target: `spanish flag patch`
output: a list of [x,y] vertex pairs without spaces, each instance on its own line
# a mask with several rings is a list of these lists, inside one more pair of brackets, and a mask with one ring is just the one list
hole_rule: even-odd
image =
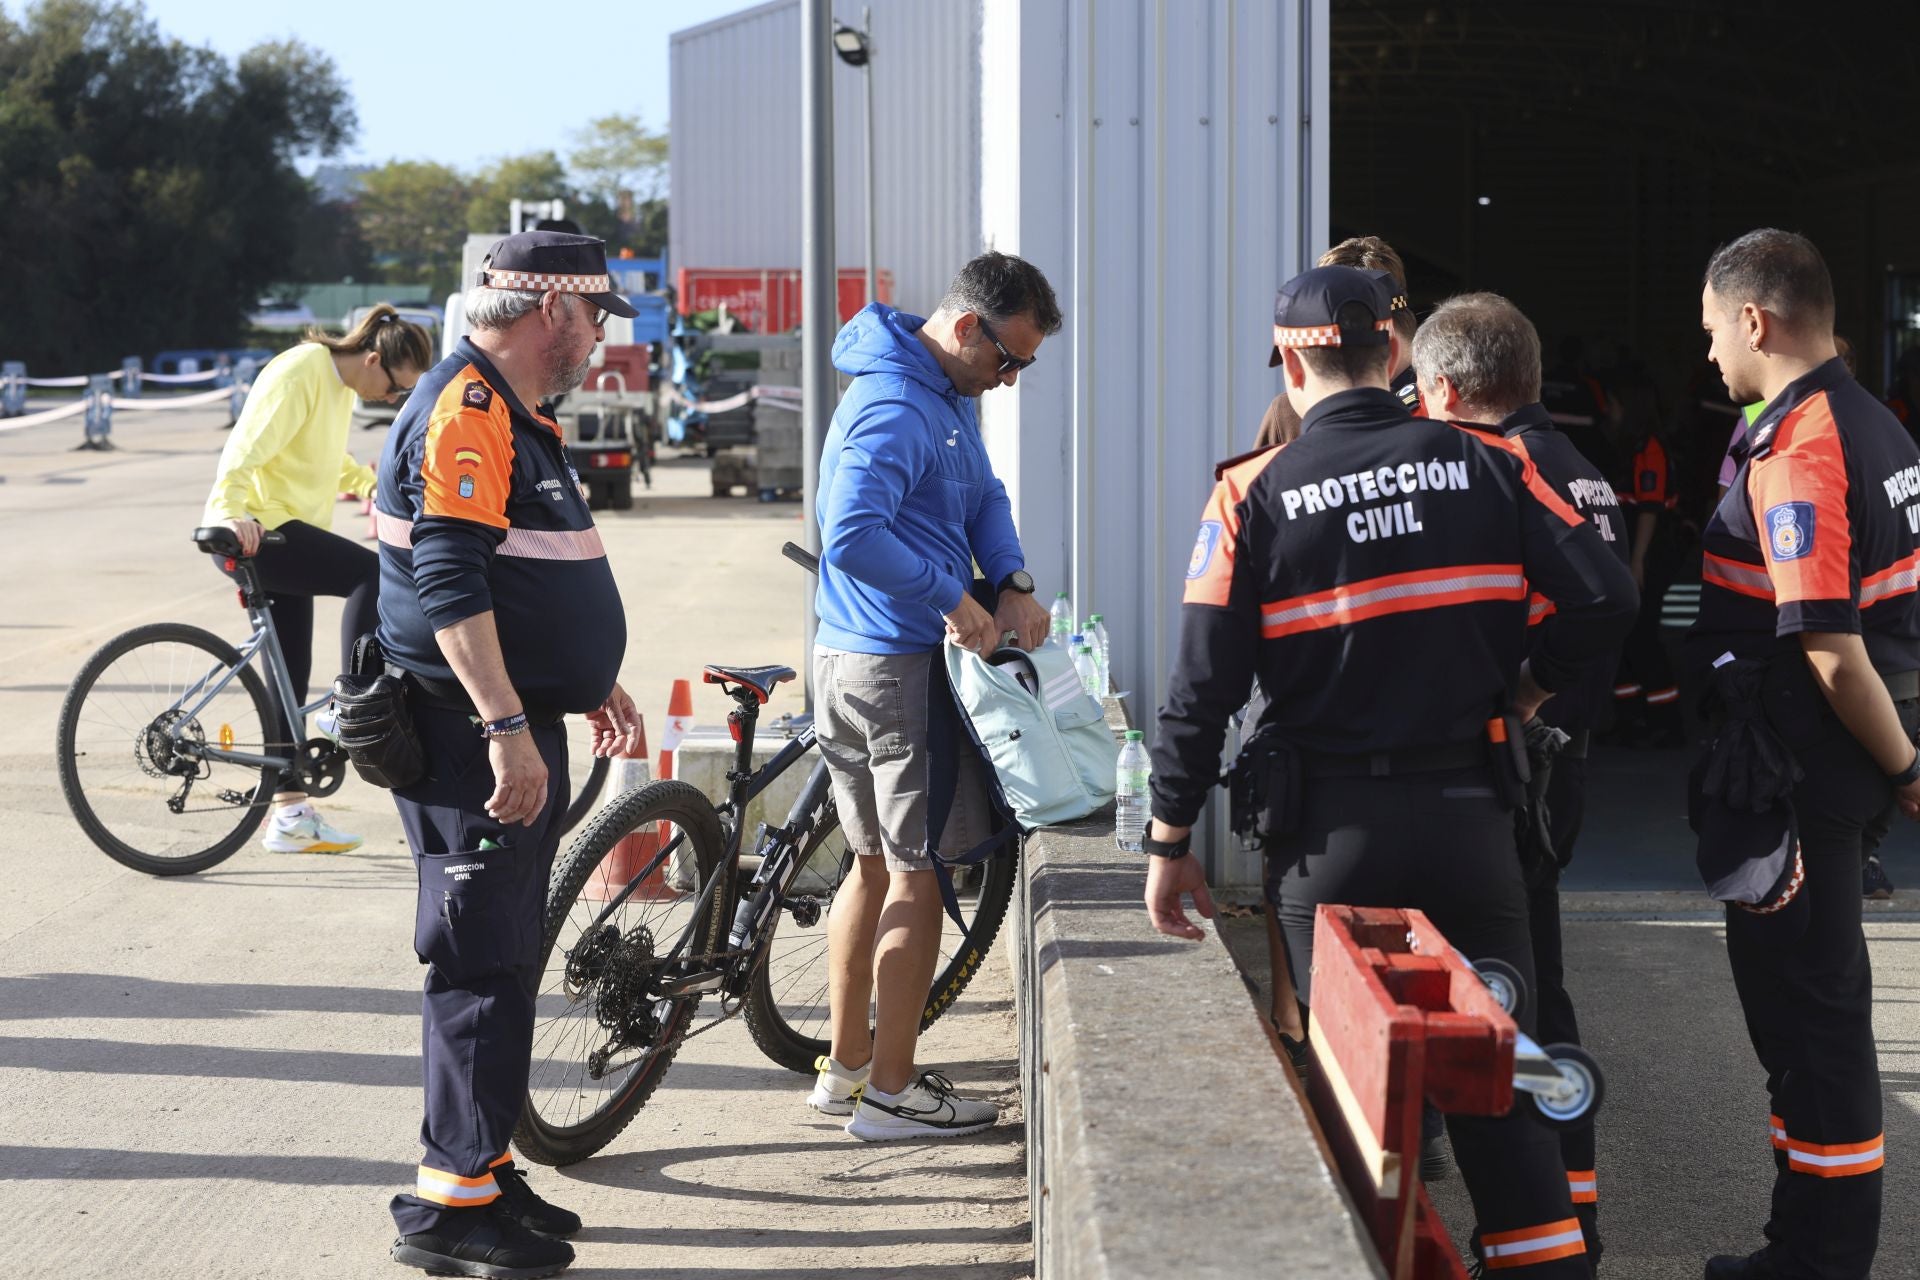
[[482,463],[483,458],[480,452],[470,447],[461,447],[455,450],[454,461],[457,466],[478,466]]

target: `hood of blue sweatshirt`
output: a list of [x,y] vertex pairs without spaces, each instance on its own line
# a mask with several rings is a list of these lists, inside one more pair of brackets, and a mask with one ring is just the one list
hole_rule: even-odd
[[1024,565],[1004,488],[994,475],[978,431],[976,406],[958,391],[917,334],[925,320],[877,302],[859,311],[836,336],[832,362],[855,380],[836,410],[823,446],[817,509],[822,534],[823,562],[817,602],[819,644],[864,653],[914,653],[937,648],[945,634],[942,614],[954,608],[978,564],[992,583]]

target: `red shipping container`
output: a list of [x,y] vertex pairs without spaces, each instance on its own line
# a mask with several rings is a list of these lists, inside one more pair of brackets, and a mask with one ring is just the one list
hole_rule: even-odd
[[[801,319],[801,272],[797,269],[759,268],[681,268],[677,271],[677,306],[682,315],[715,309],[723,304],[746,330],[761,333],[779,333],[797,328]],[[840,322],[845,324],[865,303],[865,268],[845,266],[838,271],[838,305]],[[877,272],[876,289],[880,302],[893,302],[893,279],[890,271]]]

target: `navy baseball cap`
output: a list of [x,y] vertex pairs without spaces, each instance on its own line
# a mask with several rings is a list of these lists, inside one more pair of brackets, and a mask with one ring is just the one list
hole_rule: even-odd
[[492,245],[474,281],[475,286],[536,292],[558,292],[578,294],[615,315],[631,318],[638,313],[623,295],[615,291],[606,266],[604,241],[594,237],[551,230],[534,230],[507,236]]
[[[1289,280],[1277,293],[1274,316],[1274,344],[1269,361],[1269,368],[1281,364],[1283,348],[1381,346],[1389,344],[1393,312],[1408,306],[1390,272],[1340,266],[1315,267]],[[1364,326],[1342,327],[1337,318],[1341,308],[1352,301],[1364,305],[1372,320]]]

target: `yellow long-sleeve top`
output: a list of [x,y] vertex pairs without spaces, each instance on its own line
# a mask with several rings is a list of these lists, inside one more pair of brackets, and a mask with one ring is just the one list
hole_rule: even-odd
[[372,492],[376,476],[371,466],[357,462],[346,450],[355,393],[341,381],[329,349],[316,343],[303,343],[269,361],[256,377],[239,419],[227,440],[202,521],[208,523],[252,517],[271,530],[295,519],[324,530],[329,529],[337,494],[348,491],[363,497]]

